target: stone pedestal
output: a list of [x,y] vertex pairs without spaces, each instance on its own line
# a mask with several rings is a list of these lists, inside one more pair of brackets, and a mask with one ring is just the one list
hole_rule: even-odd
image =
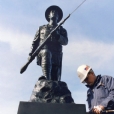
[[69,103],[65,104],[67,103],[60,104],[62,103],[46,103],[30,102],[20,102],[18,110],[18,113],[16,114],[86,114],[86,109],[84,104],[79,104]]
[[61,81],[55,81],[43,79],[39,79],[36,83],[32,92],[32,94],[29,101],[32,102],[47,103],[74,103],[74,101],[71,94],[70,90],[68,88],[67,84],[65,82]]

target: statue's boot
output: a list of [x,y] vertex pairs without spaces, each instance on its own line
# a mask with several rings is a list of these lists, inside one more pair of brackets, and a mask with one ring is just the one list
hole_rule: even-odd
[[52,61],[51,60],[52,56],[51,52],[47,49],[43,49],[42,51],[41,49],[40,56],[42,57],[41,61],[41,65],[43,73],[43,75],[48,79],[46,80],[51,80],[51,73],[52,65]]
[[49,64],[42,64],[43,77],[44,76],[46,76],[47,80],[51,80],[51,65]]

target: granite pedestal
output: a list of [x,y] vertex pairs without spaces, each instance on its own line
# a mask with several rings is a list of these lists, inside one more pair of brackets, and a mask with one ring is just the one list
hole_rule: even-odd
[[46,103],[30,102],[20,102],[17,114],[86,114],[86,109],[84,104],[80,104],[68,103],[62,103],[64,104],[58,103]]

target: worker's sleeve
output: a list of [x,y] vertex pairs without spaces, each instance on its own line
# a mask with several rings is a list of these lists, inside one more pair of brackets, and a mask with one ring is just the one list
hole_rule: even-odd
[[100,103],[102,104],[99,104],[105,107],[107,107],[109,102],[112,101],[114,102],[114,78],[108,76],[106,80],[106,90],[107,88],[109,92],[109,96],[103,100],[104,101]]
[[88,98],[92,95],[91,94],[89,89],[87,92],[87,99],[86,100],[88,104],[88,109],[91,110],[91,100]]
[[60,37],[58,41],[61,45],[67,45],[68,44],[68,40],[67,31],[62,27],[61,26],[60,33]]
[[32,43],[31,50],[29,54],[29,56],[31,56],[38,46],[39,44],[39,38],[40,40],[39,35],[39,30],[38,30],[35,35],[34,39]]

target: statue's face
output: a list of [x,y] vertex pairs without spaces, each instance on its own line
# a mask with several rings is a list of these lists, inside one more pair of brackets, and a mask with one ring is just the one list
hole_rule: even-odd
[[50,19],[53,19],[58,20],[59,16],[58,17],[58,12],[55,10],[51,10],[49,16]]

